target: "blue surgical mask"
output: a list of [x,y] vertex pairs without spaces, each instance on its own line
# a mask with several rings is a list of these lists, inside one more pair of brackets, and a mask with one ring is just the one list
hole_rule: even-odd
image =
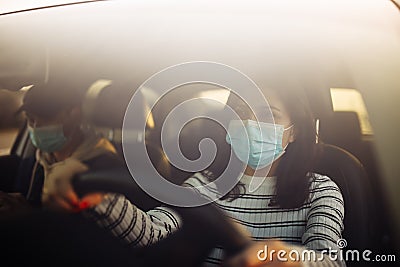
[[236,156],[244,163],[255,169],[260,169],[270,165],[283,154],[285,149],[282,145],[282,140],[284,131],[292,127],[293,125],[285,129],[283,125],[270,123],[258,122],[250,120],[243,121],[239,120],[232,120],[229,125],[226,140],[231,146]]
[[40,127],[28,127],[30,137],[32,142],[35,147],[44,152],[51,153],[60,150],[64,146],[68,139],[64,135],[63,128],[63,124],[57,124],[55,125],[46,126]]

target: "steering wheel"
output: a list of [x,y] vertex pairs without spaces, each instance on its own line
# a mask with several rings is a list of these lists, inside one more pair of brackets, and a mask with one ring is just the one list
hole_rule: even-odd
[[[250,241],[224,213],[212,203],[204,206],[190,208],[172,207],[181,217],[183,225],[180,229],[166,238],[148,247],[135,249],[134,257],[130,249],[128,257],[135,258],[136,263],[141,262],[146,266],[198,266],[203,262],[208,254],[217,244],[223,247],[227,257],[234,255],[245,249],[249,245]],[[115,170],[88,172],[75,176],[72,183],[74,188],[78,195],[82,196],[88,193],[95,192],[111,192],[125,195],[130,201],[139,207],[145,202],[156,201],[146,194],[134,180],[127,169],[117,169]]]
[[[5,217],[0,212],[0,232],[1,240],[0,245],[1,253],[0,262],[15,266],[28,266],[37,264],[41,266],[172,266],[198,266],[202,264],[209,253],[217,244],[224,247],[226,257],[232,256],[248,247],[250,241],[227,216],[213,204],[192,208],[186,208],[172,207],[181,217],[183,224],[181,228],[167,237],[152,245],[140,248],[125,246],[107,230],[100,227],[94,227],[93,222],[79,214],[54,212],[42,208],[25,211],[7,212]],[[91,192],[111,192],[123,194],[139,207],[146,202],[156,204],[156,201],[143,192],[141,188],[132,179],[128,170],[117,169],[108,171],[88,172],[74,177],[72,183],[78,195],[84,195]]]

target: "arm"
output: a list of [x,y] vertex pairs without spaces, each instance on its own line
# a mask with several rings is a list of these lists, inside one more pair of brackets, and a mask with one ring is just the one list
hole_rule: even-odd
[[154,243],[164,238],[169,235],[180,227],[181,223],[179,216],[172,210],[166,207],[158,207],[146,212],[139,209],[123,196],[114,194],[108,194],[101,203],[92,208],[83,211],[84,215],[89,217],[95,220],[97,224],[106,229],[129,245],[136,246],[146,246]]
[[342,195],[336,184],[328,178],[321,176],[317,178],[322,182],[315,183],[315,187],[311,189],[311,207],[307,217],[307,223],[306,230],[302,238],[303,245],[308,249],[315,250],[319,258],[323,258],[322,262],[320,261],[315,262],[311,261],[304,264],[307,266],[319,266],[323,263],[327,266],[345,266],[345,262],[340,259],[340,257],[336,260],[331,259],[327,253],[321,253],[322,249],[326,251],[332,250],[336,250],[339,256],[340,249],[337,245],[338,240],[342,238],[341,234],[344,228],[343,222],[344,218],[344,203]]
[[[140,210],[122,195],[113,194],[93,193],[85,196],[79,199],[72,186],[71,180],[74,175],[87,171],[89,169],[96,169],[96,166],[91,161],[84,164],[80,161],[73,158],[69,158],[64,161],[53,165],[51,171],[46,178],[42,196],[43,202],[47,207],[65,211],[76,212],[82,211],[83,215],[92,219],[99,225],[109,231],[114,235],[122,239],[124,242],[133,246],[145,246],[156,242],[167,236],[179,228],[180,224],[179,216],[170,209],[163,207],[156,208],[147,212]],[[104,159],[99,162],[105,162],[110,164],[110,160],[105,161]]]
[[329,250],[339,250],[336,242],[340,239],[343,228],[344,205],[342,196],[339,189],[336,184],[326,177],[318,176],[317,181],[312,184],[309,201],[310,207],[307,217],[307,223],[305,231],[302,237],[302,245],[293,245],[277,240],[270,240],[257,242],[251,246],[243,253],[229,260],[224,265],[228,267],[245,266],[291,266],[295,267],[304,266],[310,267],[325,266],[346,266],[344,261],[339,258],[335,260],[333,254],[330,258]]

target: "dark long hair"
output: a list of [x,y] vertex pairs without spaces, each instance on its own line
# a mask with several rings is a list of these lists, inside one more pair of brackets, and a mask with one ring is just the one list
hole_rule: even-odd
[[[316,143],[316,131],[315,122],[304,90],[274,90],[285,106],[288,112],[292,122],[295,126],[295,141],[289,144],[286,149],[286,153],[282,156],[276,171],[277,180],[276,191],[276,202],[280,207],[289,209],[299,207],[305,202],[309,195],[309,188],[312,175],[313,166],[316,161],[319,152]],[[240,182],[234,189],[222,198],[231,201],[239,197],[244,193],[244,186]],[[238,100],[233,98],[230,104],[233,104]]]
[[277,93],[284,104],[288,112],[292,122],[295,126],[295,141],[289,144],[284,155],[282,157],[277,168],[276,174],[277,178],[276,193],[276,199],[281,208],[293,208],[301,206],[309,196],[309,186],[313,168],[319,153],[316,143],[316,133],[315,122],[304,90],[279,90]]

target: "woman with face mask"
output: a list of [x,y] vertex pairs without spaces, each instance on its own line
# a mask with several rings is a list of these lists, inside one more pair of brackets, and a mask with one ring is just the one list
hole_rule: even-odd
[[[217,201],[217,205],[238,223],[245,226],[253,240],[266,240],[254,244],[250,249],[225,264],[229,266],[275,266],[301,266],[305,264],[309,266],[344,266],[346,262],[337,257],[340,250],[337,244],[343,230],[344,208],[343,198],[337,185],[328,177],[310,172],[318,158],[318,147],[316,143],[316,133],[315,124],[304,92],[297,90],[264,90],[264,95],[269,103],[270,115],[258,121],[255,115],[256,111],[250,109],[240,97],[234,94],[230,95],[228,103],[239,116],[240,120],[231,120],[227,129],[226,140],[237,160],[246,166],[239,182],[232,191]],[[219,264],[224,250],[216,248],[207,260],[208,265]],[[198,182],[185,182],[189,185],[196,186],[205,184],[211,179],[204,179],[204,175],[196,175]],[[295,254],[315,253],[315,259],[295,258]],[[284,251],[280,261],[271,251]],[[225,168],[218,168],[217,174]],[[203,195],[208,194],[204,189]],[[328,257],[329,252],[334,256]]]
[[[345,262],[338,256],[340,249],[337,244],[343,230],[344,210],[343,198],[337,185],[328,177],[311,172],[315,163],[318,159],[318,148],[316,144],[316,133],[315,124],[304,93],[300,91],[270,90],[263,92],[269,103],[274,122],[255,121],[251,110],[235,95],[231,95],[231,103],[235,106],[242,121],[230,121],[226,138],[237,158],[247,165],[243,175],[240,181],[242,188],[237,187],[226,197],[230,204],[223,206],[226,210],[236,217],[239,223],[246,225],[254,240],[274,240],[260,242],[254,245],[246,252],[232,260],[227,266],[240,266],[245,262],[245,266],[262,266],[277,258],[268,253],[272,251],[286,251],[283,258],[286,262],[279,261],[271,263],[278,265],[302,266],[303,262],[307,266],[344,266]],[[305,257],[294,261],[288,256],[296,251],[301,255],[305,253],[316,253],[314,260]],[[239,206],[232,204],[243,198]],[[334,255],[329,257],[323,253]]]

